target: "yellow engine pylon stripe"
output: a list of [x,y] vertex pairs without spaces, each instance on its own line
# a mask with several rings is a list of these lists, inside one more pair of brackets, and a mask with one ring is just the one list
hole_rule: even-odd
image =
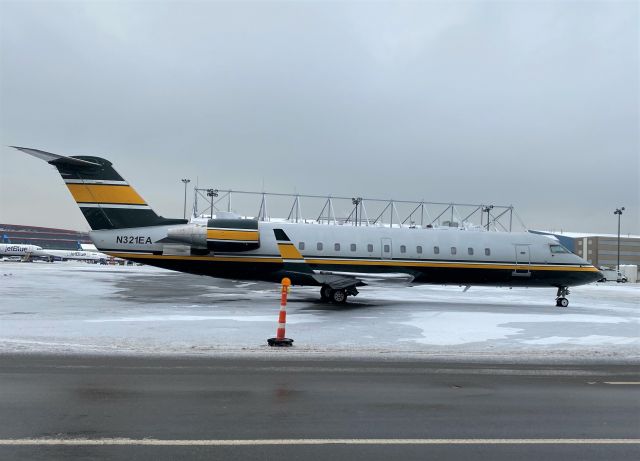
[[234,241],[232,240],[251,241],[259,241],[259,232],[254,230],[241,231],[239,230],[230,230],[208,229],[207,232],[207,239],[223,240],[227,240]]
[[296,247],[291,243],[278,243],[278,248],[281,255],[283,259],[304,259],[300,253]]
[[77,203],[101,203],[124,204],[146,204],[143,198],[129,185],[106,185],[84,184],[66,184]]

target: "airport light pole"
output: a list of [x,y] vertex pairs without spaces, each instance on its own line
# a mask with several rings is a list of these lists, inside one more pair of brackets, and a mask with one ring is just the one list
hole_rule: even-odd
[[211,219],[213,219],[213,203],[214,197],[217,197],[218,195],[218,190],[216,189],[207,189],[207,196],[211,197],[210,198],[211,207],[210,212]]
[[494,205],[490,205],[488,206],[484,206],[482,209],[482,211],[487,213],[487,223],[486,227],[487,231],[489,231],[490,221],[490,212],[494,207]]
[[352,204],[355,205],[355,225],[357,226],[359,225],[358,218],[358,208],[362,200],[361,196],[356,198],[352,198]]
[[625,209],[625,207],[620,207],[622,208],[618,208],[614,211],[614,215],[618,215],[618,223],[617,244],[617,272],[621,271],[620,270],[620,243],[621,221],[621,216],[623,212]]
[[186,211],[187,191],[187,186],[190,181],[190,179],[186,178],[181,179],[181,180],[184,184],[184,202],[183,215],[183,219],[186,219]]

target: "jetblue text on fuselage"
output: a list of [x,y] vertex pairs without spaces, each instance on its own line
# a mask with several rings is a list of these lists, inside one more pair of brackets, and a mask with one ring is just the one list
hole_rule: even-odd
[[19,246],[15,245],[17,246],[8,246],[6,247],[6,251],[11,252],[19,252],[28,251],[29,249],[29,247],[23,246]]

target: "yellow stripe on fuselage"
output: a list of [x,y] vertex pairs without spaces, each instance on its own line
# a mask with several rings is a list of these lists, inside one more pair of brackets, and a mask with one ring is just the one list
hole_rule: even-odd
[[568,270],[575,271],[596,272],[599,270],[592,266],[571,266],[531,265],[522,264],[518,265],[507,263],[502,264],[498,263],[494,264],[478,263],[437,262],[400,261],[382,260],[369,260],[308,259],[305,261],[309,264],[352,265],[410,267],[431,267],[454,268],[479,269],[525,270],[554,270],[559,271]]
[[[478,269],[507,270],[555,271],[578,272],[598,272],[597,268],[589,266],[517,265],[508,263],[500,264],[471,263],[437,262],[400,261],[380,260],[355,260],[323,259],[307,259],[307,263],[315,265],[337,265],[395,267],[420,267]],[[249,263],[282,263],[284,259],[301,259],[302,257],[293,244],[280,244],[288,248],[280,250],[282,254],[281,258],[272,257],[230,256],[178,256],[128,253],[104,252],[113,256],[128,259],[164,259],[194,261],[228,262]]]
[[143,205],[147,203],[143,199],[130,185],[107,185],[85,184],[66,184],[77,203],[99,203],[122,204],[130,204]]
[[207,229],[207,239],[222,240],[227,240],[232,241],[236,240],[245,241],[259,241],[259,235],[258,231],[254,230],[229,230],[211,229]]
[[173,260],[196,261],[227,262],[252,263],[283,263],[282,259],[278,257],[233,257],[211,256],[193,256],[163,255],[143,254],[133,253],[123,253],[108,251],[103,252],[112,256],[125,259],[160,259]]

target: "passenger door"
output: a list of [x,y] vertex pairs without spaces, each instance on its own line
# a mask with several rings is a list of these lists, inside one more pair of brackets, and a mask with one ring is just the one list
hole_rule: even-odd
[[382,238],[381,241],[381,258],[384,259],[392,259],[392,240],[389,238]]
[[512,275],[517,276],[521,276],[527,277],[531,275],[530,268],[530,256],[529,245],[515,245],[515,251],[516,269]]

